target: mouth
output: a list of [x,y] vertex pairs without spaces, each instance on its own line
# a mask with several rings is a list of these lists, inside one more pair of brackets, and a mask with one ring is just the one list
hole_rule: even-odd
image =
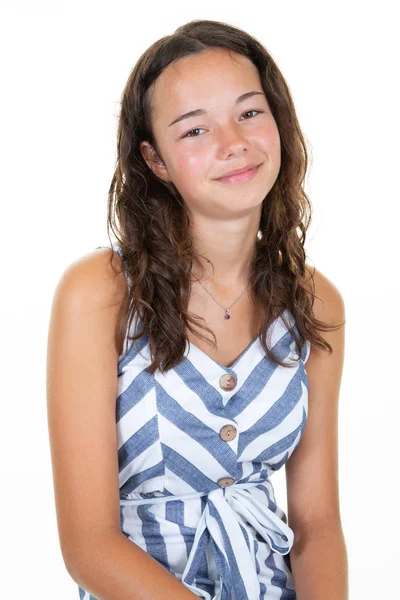
[[225,183],[242,183],[250,181],[257,174],[258,170],[261,165],[257,166],[249,169],[241,173],[219,178],[215,180]]

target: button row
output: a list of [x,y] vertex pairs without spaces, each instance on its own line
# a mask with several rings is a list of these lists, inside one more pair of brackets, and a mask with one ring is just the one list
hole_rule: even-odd
[[[228,441],[235,439],[236,435],[237,435],[237,431],[236,427],[230,424],[226,424],[228,425],[223,426],[220,431],[220,435],[221,439]],[[235,479],[231,477],[221,477],[217,482],[220,487],[226,487],[232,485],[235,481]]]

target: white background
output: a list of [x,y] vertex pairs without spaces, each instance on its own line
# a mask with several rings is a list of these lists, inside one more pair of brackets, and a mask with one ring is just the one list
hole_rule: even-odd
[[[288,82],[312,156],[306,189],[315,210],[306,245],[308,259],[338,287],[346,304],[346,353],[340,400],[339,443],[341,512],[349,559],[350,599],[367,600],[397,597],[399,560],[398,478],[399,418],[399,227],[399,44],[394,2],[338,2],[284,1],[222,2],[182,3],[171,0],[157,4],[119,1],[26,2],[13,0],[2,4],[0,17],[1,71],[1,129],[2,301],[1,320],[2,345],[1,496],[2,596],[6,598],[78,599],[78,588],[65,569],[59,547],[54,504],[46,412],[45,379],[47,332],[53,292],[63,270],[74,260],[108,241],[106,230],[106,203],[116,156],[116,128],[120,94],[135,61],[148,46],[190,19],[205,18],[226,21],[255,35],[271,53]],[[273,477],[278,503],[286,510],[284,468]]]

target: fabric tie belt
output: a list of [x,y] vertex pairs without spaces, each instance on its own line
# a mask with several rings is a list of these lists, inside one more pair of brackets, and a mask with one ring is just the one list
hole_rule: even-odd
[[[195,594],[207,600],[221,600],[221,597],[230,598],[234,588],[235,597],[239,600],[258,600],[260,592],[260,583],[257,575],[254,536],[249,528],[250,524],[270,546],[273,551],[283,555],[289,553],[294,541],[294,532],[281,518],[263,503],[257,502],[248,489],[263,484],[260,482],[240,483],[206,492],[174,496],[120,500],[121,505],[128,504],[132,505],[157,503],[172,500],[183,500],[206,495],[207,501],[198,523],[192,547],[182,577],[182,582]],[[206,591],[195,585],[195,580],[199,575],[199,566],[203,560],[209,538],[211,540],[212,550],[216,565],[221,578],[220,591],[213,597]]]

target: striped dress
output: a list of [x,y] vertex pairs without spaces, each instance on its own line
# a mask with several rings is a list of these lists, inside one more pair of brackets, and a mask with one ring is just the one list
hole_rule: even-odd
[[[284,512],[276,503],[270,476],[283,466],[298,445],[305,427],[308,413],[308,381],[305,365],[310,352],[309,340],[303,347],[300,361],[289,368],[280,367],[266,357],[258,337],[253,340],[231,367],[222,366],[193,344],[187,342],[185,356],[179,364],[164,375],[158,369],[153,376],[144,370],[151,362],[147,334],[129,349],[126,333],[123,351],[118,360],[118,389],[116,401],[121,531],[127,538],[147,552],[197,596],[206,600],[296,600],[296,595],[289,555],[295,537]],[[290,363],[297,356],[293,339],[280,316],[271,324],[271,345],[280,358]],[[80,600],[96,600],[91,594],[79,587]],[[293,316],[285,310],[290,327],[294,324]],[[113,243],[112,248],[122,256],[120,247]],[[137,320],[133,319],[131,331],[137,327]]]

